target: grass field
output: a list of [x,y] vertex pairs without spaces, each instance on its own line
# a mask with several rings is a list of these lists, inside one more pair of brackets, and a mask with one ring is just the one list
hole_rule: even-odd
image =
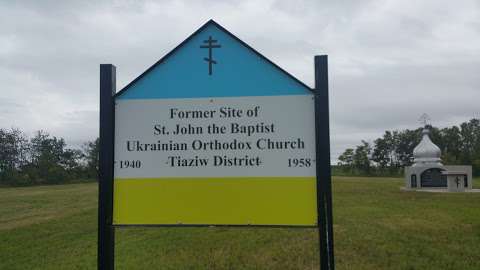
[[[451,194],[412,192],[404,192],[399,189],[403,182],[401,179],[336,177],[334,181],[334,219],[336,263],[337,269],[480,269],[480,194]],[[220,269],[272,269],[279,270],[318,269],[317,232],[312,229],[260,229],[226,228],[123,228],[117,230],[116,263],[117,269],[173,269],[177,270]],[[96,269],[96,211],[97,188],[95,183],[19,188],[0,188],[0,269]],[[480,182],[477,178],[475,185],[480,189]]]

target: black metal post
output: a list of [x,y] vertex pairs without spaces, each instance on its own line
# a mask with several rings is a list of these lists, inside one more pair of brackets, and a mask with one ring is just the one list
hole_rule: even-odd
[[114,166],[114,116],[115,110],[114,95],[116,91],[116,67],[110,64],[100,64],[100,138],[99,161],[99,189],[98,212],[98,255],[97,260],[98,270],[114,270],[114,239],[115,241],[114,228],[112,225],[113,217],[113,188]]
[[329,119],[328,75],[328,55],[322,55],[314,57],[315,67],[315,119],[316,141],[316,164],[317,186],[317,198],[318,220],[320,255],[320,270],[334,270],[333,230],[332,203],[331,173],[330,152]]

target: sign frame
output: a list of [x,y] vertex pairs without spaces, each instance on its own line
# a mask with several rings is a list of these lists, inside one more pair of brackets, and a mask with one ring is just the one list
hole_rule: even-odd
[[331,175],[330,152],[329,114],[328,81],[328,55],[319,55],[314,57],[315,75],[315,88],[311,89],[303,83],[219,25],[211,20],[218,27],[229,34],[245,46],[298,82],[305,86],[312,91],[314,99],[315,119],[315,141],[317,204],[317,226],[269,225],[230,225],[190,224],[146,225],[113,225],[114,158],[115,130],[115,98],[165,59],[172,54],[205,26],[206,24],[195,32],[189,37],[120,91],[116,94],[116,67],[111,64],[100,64],[100,113],[99,186],[98,213],[98,242],[97,265],[99,270],[114,270],[115,227],[132,226],[167,227],[267,227],[318,228],[319,236],[320,270],[334,270],[333,221]]

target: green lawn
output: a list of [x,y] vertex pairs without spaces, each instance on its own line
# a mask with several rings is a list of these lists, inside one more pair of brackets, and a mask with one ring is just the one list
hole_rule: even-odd
[[[334,181],[334,217],[336,264],[338,269],[480,269],[480,194],[446,194],[401,191],[402,179],[337,177]],[[123,228],[117,230],[116,257],[116,269],[192,269],[276,269],[281,270],[318,269],[317,232],[312,229],[181,228]],[[95,183],[21,188],[0,188],[0,269],[96,269],[96,211],[97,188]],[[480,179],[476,179],[475,187],[480,188]]]

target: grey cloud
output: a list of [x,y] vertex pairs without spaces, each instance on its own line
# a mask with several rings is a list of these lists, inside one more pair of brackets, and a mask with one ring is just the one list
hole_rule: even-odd
[[259,1],[146,1],[5,1],[0,3],[0,89],[0,127],[16,126],[25,129],[45,129],[57,136],[64,136],[73,146],[98,135],[98,64],[111,62],[117,66],[117,85],[119,89],[137,76],[209,19],[213,18],[278,64],[308,84],[313,86],[313,55],[318,54],[329,54],[331,98],[332,154],[334,158],[345,148],[356,144],[362,139],[371,140],[381,135],[385,129],[416,128],[419,115],[425,112],[430,114],[435,125],[452,125],[480,114],[477,103],[480,98],[480,78],[477,74],[480,67],[480,8],[478,0],[455,2],[444,0],[430,0],[422,2],[370,0],[318,1],[314,0],[296,1],[279,0]]

